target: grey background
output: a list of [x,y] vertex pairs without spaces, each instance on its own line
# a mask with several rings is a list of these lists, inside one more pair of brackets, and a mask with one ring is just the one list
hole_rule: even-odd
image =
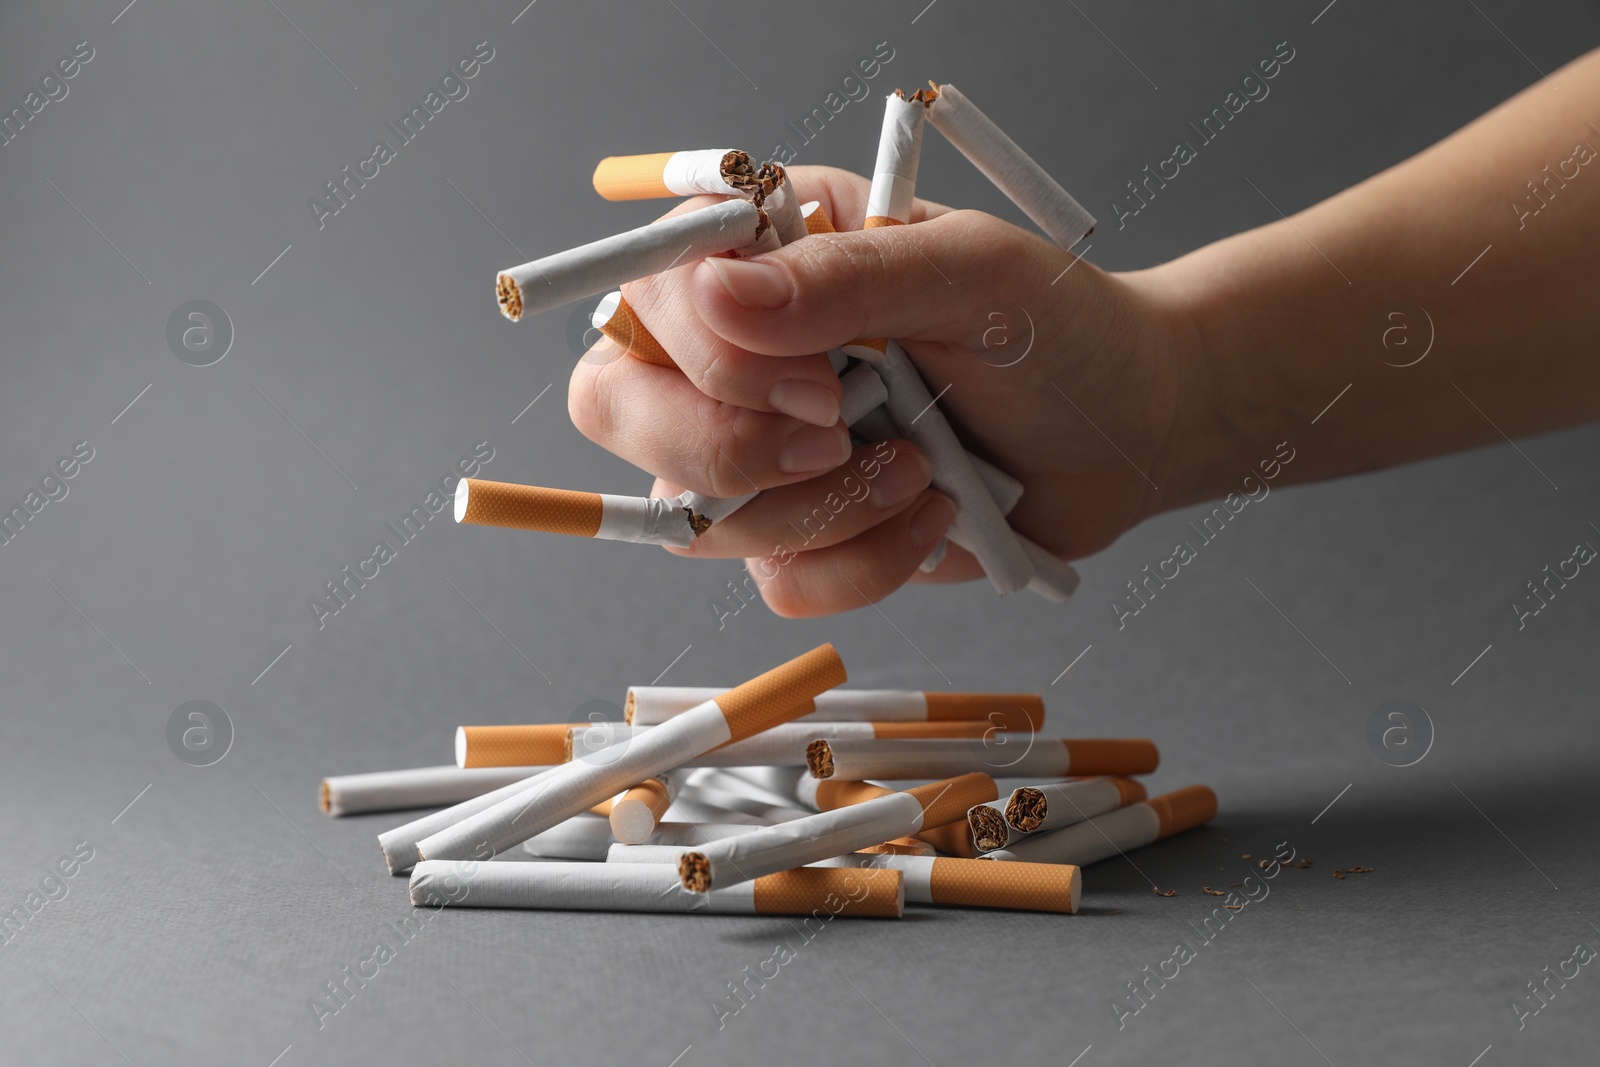
[[[1592,1053],[1600,978],[1586,968],[1518,1032],[1511,998],[1597,932],[1592,703],[1600,581],[1586,572],[1520,633],[1507,604],[1600,521],[1593,428],[1289,492],[1252,506],[1123,631],[1105,605],[1142,566],[1167,556],[1189,513],[1158,516],[1082,566],[1083,592],[1066,608],[968,588],[909,591],[841,618],[787,623],[754,606],[718,626],[708,605],[739,567],[679,563],[643,549],[433,523],[320,631],[305,604],[484,439],[492,478],[629,492],[649,481],[580,438],[565,418],[565,311],[512,327],[495,314],[487,282],[493,268],[644,222],[659,206],[600,202],[587,179],[602,154],[733,143],[764,154],[882,40],[896,50],[867,103],[849,105],[796,160],[869,169],[882,91],[935,78],[959,83],[1103,219],[1088,257],[1112,270],[1148,265],[1276,215],[1246,178],[1291,212],[1406,157],[1591,46],[1600,30],[1590,4],[1477,2],[1145,4],[672,4],[350,4],[79,1],[8,6],[0,18],[0,100],[7,110],[80,39],[97,55],[0,155],[4,389],[0,391],[0,497],[8,508],[81,439],[96,456],[0,555],[4,607],[0,907],[13,907],[80,840],[95,856],[0,954],[0,1026],[15,1062],[340,1064],[414,1060],[482,1063],[1017,1062],[1523,1063]],[[313,805],[320,775],[445,762],[456,722],[562,721],[577,705],[655,678],[691,685],[735,680],[825,639],[844,649],[856,684],[1046,691],[1057,734],[1154,736],[1165,754],[1151,791],[1207,781],[1223,799],[1215,827],[1091,869],[1079,917],[923,910],[899,923],[833,923],[719,1033],[709,1004],[795,931],[786,921],[466,912],[441,914],[320,1031],[306,1002],[412,911],[372,843],[394,817],[325,820]],[[1123,186],[1285,39],[1298,56],[1219,141],[1122,232],[1105,223]],[[1212,911],[1200,885],[1237,882],[1282,840],[1315,865],[1284,874],[1119,1032],[1111,1001]],[[305,203],[482,40],[496,53],[470,87],[320,232]],[[1383,765],[1363,739],[1368,715],[1390,698],[1425,706],[1438,732],[1427,759],[1405,770]],[[236,729],[231,752],[207,769],[181,764],[164,739],[172,709],[195,698],[219,703]],[[237,334],[225,360],[195,369],[167,350],[167,315],[193,298],[226,308]],[[921,192],[943,201],[1015,214],[935,136],[928,139]],[[1366,418],[1353,390],[1322,424]],[[1377,871],[1339,882],[1331,870],[1356,863]]]

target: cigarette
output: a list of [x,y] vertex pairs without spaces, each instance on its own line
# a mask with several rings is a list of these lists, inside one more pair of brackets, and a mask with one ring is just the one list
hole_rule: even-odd
[[652,835],[682,788],[689,775],[688,770],[676,769],[653,777],[627,790],[612,800],[608,826],[618,842],[640,845]]
[[[818,739],[808,746],[807,765],[815,777],[854,780],[897,780],[946,777],[977,770],[1005,777],[1040,778],[1110,775],[1123,776],[1151,773],[1160,760],[1156,745],[1146,739],[1042,739],[1030,737],[1025,745],[988,739]],[[1021,747],[1023,752],[1013,755],[1012,750]]]
[[558,723],[514,725],[458,726],[455,738],[455,754],[457,766],[461,768],[501,767],[519,765],[551,766],[567,761],[567,741],[570,730],[583,724]]
[[527,778],[548,768],[544,766],[505,766],[463,770],[455,766],[434,766],[420,768],[335,776],[323,779],[319,788],[319,805],[324,814],[334,817],[409,808],[438,807],[457,803]]
[[[814,778],[801,779],[796,788],[797,797],[804,803],[816,810],[827,811],[891,794],[893,790],[872,783],[834,779],[821,780]],[[939,826],[928,828],[915,835],[915,839],[931,846],[940,854],[967,859],[974,858],[977,854],[966,824],[958,821]]]
[[[611,863],[639,863],[676,864],[683,853],[683,844],[699,844],[703,842],[685,842],[681,844],[670,844],[652,840],[649,844],[636,845],[613,843],[606,852],[605,861]],[[932,846],[914,838],[904,837],[859,850],[851,855],[865,859],[887,857],[932,857],[935,851]],[[836,857],[829,860],[819,861],[811,866],[844,866],[853,865],[841,862],[846,857]],[[720,838],[705,838],[703,843],[716,847],[712,842],[739,835],[730,834]],[[741,831],[749,832],[750,827],[738,827]]]
[[602,297],[591,316],[591,324],[628,353],[645,362],[658,366],[676,368],[676,363],[664,347],[656,340],[622,296],[620,290],[614,290]]
[[1016,862],[1002,864],[984,863],[969,859],[943,857],[927,858],[903,855],[867,855],[858,853],[825,861],[812,867],[851,867],[898,870],[902,875],[907,903],[964,907],[974,907],[1075,914],[1080,906],[1082,883],[1080,868],[1072,865]]
[[[840,722],[810,721],[783,723],[744,740],[684,761],[682,767],[736,767],[751,766],[806,767],[808,746],[819,738],[842,739],[919,739],[936,738],[982,740],[995,730],[989,723],[965,721]],[[572,752],[601,752],[610,747],[631,744],[662,727],[600,722],[569,728]]]
[[1214,791],[1202,785],[1194,785],[1178,791],[1158,796],[1058,830],[1027,836],[1005,848],[987,853],[983,858],[991,860],[1070,864],[1085,866],[1207,823],[1216,816],[1217,802]]
[[632,280],[662,272],[681,263],[756,244],[770,227],[765,212],[751,201],[734,199],[675,216],[502,271],[497,276],[497,294],[502,313],[512,320],[588,296],[598,295]]
[[953,430],[906,353],[895,341],[889,339],[881,351],[871,343],[858,342],[844,347],[847,353],[874,365],[888,390],[887,409],[900,433],[925,452],[933,471],[933,484],[952,498],[958,510],[951,539],[974,553],[999,594],[1009,594],[1026,587],[1034,571],[1032,560],[1007,522]]
[[782,819],[771,817],[766,813],[753,813],[715,805],[698,799],[680,795],[666,813],[666,821],[702,824],[709,823],[742,825],[747,829],[753,826],[768,825]]
[[1095,228],[1095,218],[971,102],[951,84],[933,85],[927,120],[1020,209],[1062,248],[1070,248]]
[[456,487],[454,513],[457,522],[648,544],[688,547],[697,535],[696,517],[673,498],[631,497],[521,485],[463,477]]
[[[817,695],[815,714],[800,718],[799,723],[815,720],[833,722],[870,721],[879,723],[902,722],[982,722],[997,730],[1028,732],[1042,729],[1046,712],[1041,695],[1022,693],[952,693],[899,690],[836,689]],[[699,687],[635,686],[628,688],[624,705],[624,720],[636,726],[656,725],[715,696],[721,689]]]
[[1060,828],[1145,800],[1148,794],[1141,783],[1125,777],[1105,777],[1087,781],[1026,786],[1014,790],[1004,807],[1004,820],[1010,830],[1018,834],[1030,834]]
[[679,887],[677,873],[669,864],[493,863],[429,861],[418,864],[409,887],[413,905],[578,910],[753,915],[834,915],[854,917],[899,918],[904,910],[903,878],[898,870],[815,868],[786,871],[712,893],[692,894]]
[[562,765],[533,781],[529,788],[418,842],[417,849],[421,859],[486,859],[643,780],[679,766],[719,746],[741,740],[813,710],[813,696],[846,680],[846,671],[833,646],[824,644],[626,742]]
[[885,110],[863,227],[867,229],[909,223],[914,198],[924,123],[932,96],[921,89],[907,97],[900,89],[885,97]]
[[684,887],[694,892],[705,892],[917,833],[924,828],[958,820],[973,805],[998,796],[992,778],[976,772],[898,792],[776,826],[760,828],[743,835],[720,840],[713,847],[683,853],[677,867]]
[[399,874],[411,868],[418,861],[417,845],[423,839],[521,793],[536,784],[549,778],[560,770],[559,766],[546,769],[523,779],[461,801],[447,808],[436,811],[378,835],[378,843],[390,874]]

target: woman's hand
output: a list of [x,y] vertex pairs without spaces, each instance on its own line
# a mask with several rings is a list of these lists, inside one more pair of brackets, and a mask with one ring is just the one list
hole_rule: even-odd
[[798,617],[850,610],[889,594],[908,580],[959,581],[982,576],[973,557],[953,546],[931,576],[916,571],[954,516],[951,501],[929,486],[927,461],[905,440],[850,446],[845,428],[837,423],[839,384],[821,352],[859,338],[898,338],[970,449],[1021,480],[1027,491],[1010,517],[1016,529],[1068,560],[1097,551],[1143,518],[1194,494],[1178,485],[1226,435],[1212,414],[1213,389],[1192,327],[1177,300],[1165,298],[1154,273],[1111,276],[1038,237],[988,215],[918,202],[910,225],[860,231],[868,181],[837,169],[800,167],[789,171],[801,200],[818,200],[839,229],[748,260],[718,259],[685,266],[624,287],[626,299],[679,365],[680,372],[625,357],[608,341],[584,358],[573,374],[568,405],[575,423],[589,438],[659,477],[653,495],[672,495],[684,488],[724,497],[762,489],[762,494],[678,555],[745,558],[772,610]]

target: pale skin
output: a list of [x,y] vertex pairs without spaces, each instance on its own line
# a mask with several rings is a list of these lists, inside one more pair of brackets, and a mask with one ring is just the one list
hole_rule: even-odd
[[[858,609],[909,581],[958,582],[982,576],[974,559],[954,546],[931,576],[916,570],[953,518],[951,502],[930,486],[926,463],[907,441],[865,482],[860,464],[876,446],[851,445],[837,418],[838,382],[821,353],[857,338],[898,337],[914,361],[968,446],[1027,486],[1012,526],[1068,561],[1097,551],[1149,516],[1231,493],[1285,441],[1296,451],[1273,485],[1328,479],[1587,422],[1600,416],[1600,296],[1600,128],[1600,51],[1578,59],[1419,155],[1306,210],[1144,271],[1108,274],[1033,234],[987,215],[918,201],[911,225],[860,231],[868,181],[831,168],[790,168],[801,200],[819,200],[841,233],[815,236],[758,258],[695,263],[625,287],[626,297],[681,369],[653,367],[604,344],[576,366],[568,399],[574,424],[592,440],[659,477],[654,493],[763,494],[678,555],[744,558],[768,606],[785,617]],[[1023,361],[1002,367],[985,332],[1020,307],[1035,323],[1034,345]],[[809,541],[796,527],[832,494],[829,520]],[[1403,322],[1416,347],[1382,347],[1385,327]],[[1429,331],[1416,309],[1425,309],[1437,336],[1426,358],[1413,364]],[[839,509],[836,502],[865,483],[872,493]]]

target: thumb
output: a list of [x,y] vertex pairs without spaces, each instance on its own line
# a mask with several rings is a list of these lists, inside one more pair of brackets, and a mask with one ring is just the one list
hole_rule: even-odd
[[996,218],[976,211],[954,211],[923,222],[854,232],[814,235],[775,251],[745,259],[709,258],[694,268],[689,287],[694,306],[708,327],[731,343],[752,352],[783,356],[816,353],[860,338],[934,336],[1000,305],[1027,304],[1073,261],[1068,252]]

